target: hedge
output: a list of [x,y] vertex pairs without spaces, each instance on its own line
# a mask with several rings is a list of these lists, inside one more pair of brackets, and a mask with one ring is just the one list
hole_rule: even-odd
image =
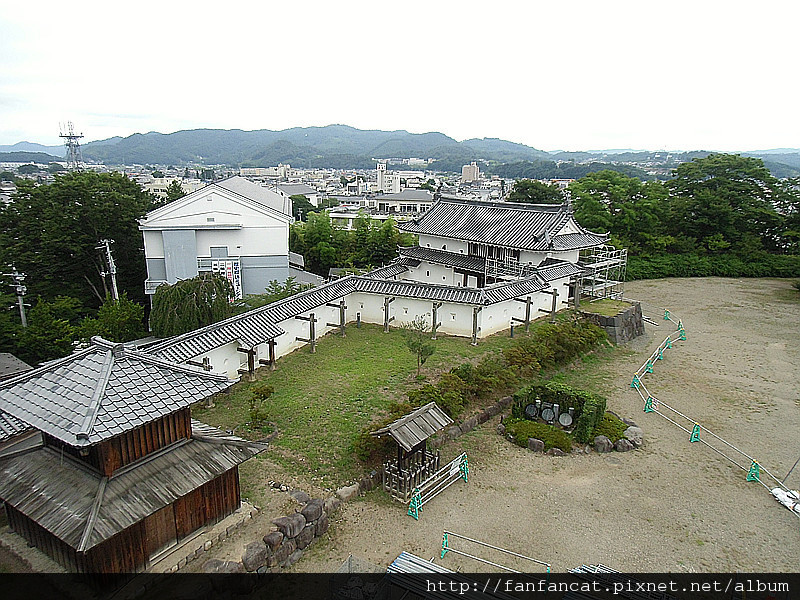
[[671,277],[707,277],[711,276],[726,277],[769,277],[792,278],[800,277],[800,255],[776,255],[762,254],[744,258],[733,254],[712,255],[680,254],[668,254],[670,255],[630,256],[627,263],[626,276],[627,280],[652,279]]
[[555,427],[544,423],[522,419],[510,419],[505,422],[506,434],[511,436],[515,444],[527,448],[529,438],[533,438],[541,440],[545,445],[545,451],[555,447],[559,448],[565,452],[570,452],[572,446],[572,442],[569,436],[563,431]]

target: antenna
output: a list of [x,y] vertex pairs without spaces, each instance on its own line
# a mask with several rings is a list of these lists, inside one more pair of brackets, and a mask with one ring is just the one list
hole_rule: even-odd
[[84,137],[83,134],[75,134],[73,124],[70,120],[66,125],[62,124],[59,125],[60,132],[59,137],[63,138],[66,150],[67,167],[70,171],[81,170],[82,158],[79,140]]

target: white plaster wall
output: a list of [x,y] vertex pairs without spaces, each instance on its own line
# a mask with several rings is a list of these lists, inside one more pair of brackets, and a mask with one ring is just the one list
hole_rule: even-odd
[[279,223],[271,219],[262,218],[249,221],[248,226],[241,229],[230,230],[218,229],[199,229],[196,234],[198,256],[210,256],[210,247],[215,246],[227,246],[229,256],[263,256],[288,255],[288,225]]
[[145,255],[148,258],[164,258],[164,254],[163,239],[161,231],[143,231]]
[[420,234],[419,237],[419,246],[442,250],[468,255],[468,242],[464,241],[450,239],[428,235]]
[[410,280],[441,285],[460,285],[463,280],[463,275],[456,275],[452,267],[423,262],[419,267],[411,268],[404,278]]

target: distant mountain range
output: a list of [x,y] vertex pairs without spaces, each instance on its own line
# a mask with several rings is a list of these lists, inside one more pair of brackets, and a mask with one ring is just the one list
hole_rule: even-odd
[[[526,145],[493,138],[471,139],[460,142],[446,135],[436,132],[415,134],[404,131],[361,130],[345,125],[330,125],[323,127],[299,127],[279,131],[265,130],[252,131],[207,129],[186,130],[168,134],[152,132],[91,142],[82,145],[82,153],[85,160],[111,164],[184,165],[190,163],[210,165],[219,164],[244,167],[273,166],[279,163],[287,163],[297,167],[320,167],[350,169],[374,167],[374,159],[411,158],[435,159],[432,168],[460,172],[461,166],[472,161],[482,161],[489,164],[537,163],[543,161],[565,161],[630,162],[675,165],[698,156],[708,155],[706,151],[688,152],[646,151],[619,149],[585,152],[546,152]],[[800,149],[775,149],[741,154],[762,158],[777,177],[800,175]],[[10,146],[0,146],[0,161],[12,159],[2,153],[45,153],[51,157],[38,159],[44,161],[65,157],[64,146],[48,146],[27,142],[21,142]]]

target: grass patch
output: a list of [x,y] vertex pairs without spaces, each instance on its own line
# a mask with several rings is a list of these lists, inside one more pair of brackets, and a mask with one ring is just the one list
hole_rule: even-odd
[[612,443],[616,443],[620,439],[624,438],[623,433],[629,426],[614,415],[606,411],[601,421],[593,431],[592,437],[594,437],[602,435],[607,437]]
[[547,424],[529,420],[519,419],[509,419],[505,422],[506,428],[506,433],[512,436],[515,444],[522,447],[528,448],[528,438],[533,438],[541,440],[545,445],[545,451],[549,450],[554,447],[559,448],[565,452],[570,452],[572,447],[572,440],[565,432],[553,426]]
[[[287,472],[300,473],[324,487],[335,487],[363,474],[363,466],[352,453],[353,442],[361,430],[384,415],[392,402],[405,400],[407,392],[418,387],[415,356],[409,352],[398,330],[385,334],[380,326],[362,324],[362,328],[348,327],[346,339],[333,334],[320,338],[315,355],[306,346],[280,359],[276,370],[258,369],[256,382],[239,382],[227,393],[217,397],[213,409],[197,405],[192,413],[195,418],[225,430],[236,430],[236,434],[251,439],[261,439],[271,432],[271,428],[258,429],[250,427],[250,400],[257,384],[270,385],[275,391],[264,403],[265,418],[277,426],[278,434],[272,441],[268,457]],[[478,346],[472,346],[468,338],[437,336],[435,353],[426,363],[423,375],[430,378],[466,360],[476,360],[489,353],[500,351],[513,342],[505,333],[483,339]],[[251,473],[243,484],[243,491],[257,485],[259,477]],[[267,470],[267,460],[257,460],[260,470]]]
[[581,306],[581,310],[585,312],[597,314],[609,317],[617,315],[620,312],[632,306],[631,303],[623,301],[611,299],[600,299]]

